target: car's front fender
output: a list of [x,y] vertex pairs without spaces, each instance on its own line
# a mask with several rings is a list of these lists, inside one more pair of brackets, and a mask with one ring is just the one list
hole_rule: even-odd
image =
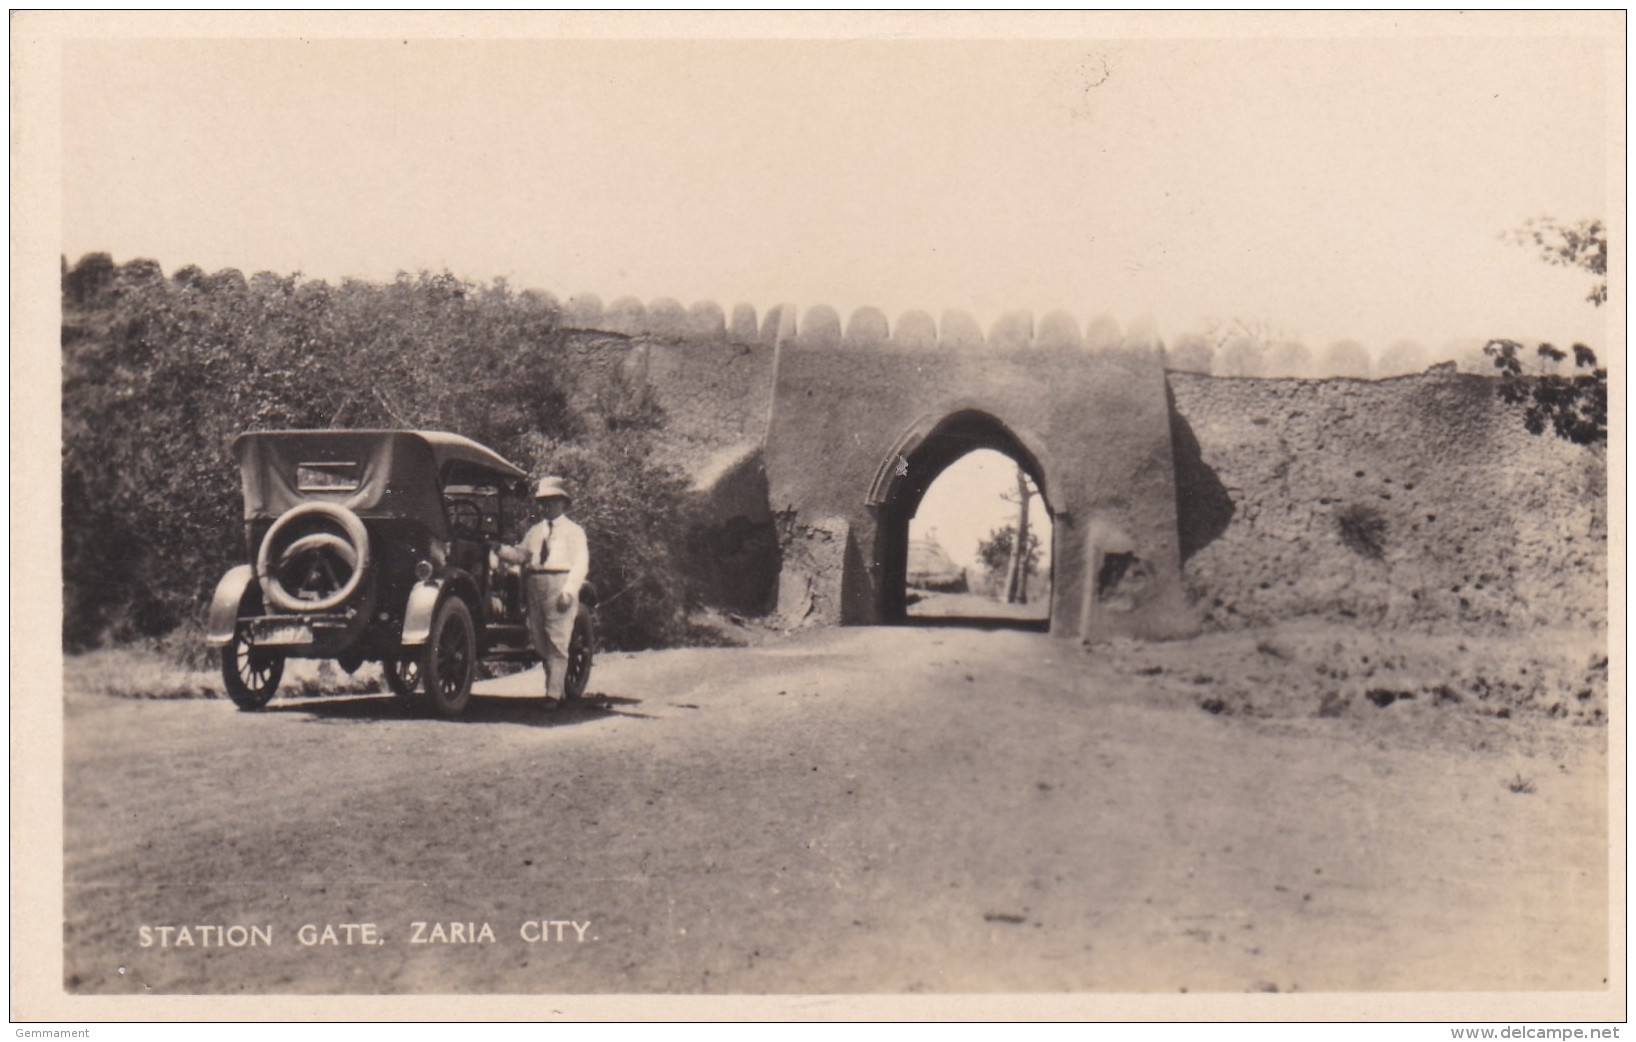
[[433,615],[446,590],[457,596],[463,596],[471,603],[476,603],[476,584],[470,575],[457,569],[450,569],[441,576],[416,583],[411,590],[405,609],[400,645],[408,647],[425,645],[429,639]]
[[432,617],[442,593],[443,583],[434,579],[415,583],[410,593],[406,606],[400,644],[407,646],[424,645],[429,638]]
[[241,564],[230,569],[219,582],[213,595],[209,611],[205,643],[207,647],[220,648],[230,643],[235,632],[247,591],[255,586],[258,599],[259,591],[253,565]]

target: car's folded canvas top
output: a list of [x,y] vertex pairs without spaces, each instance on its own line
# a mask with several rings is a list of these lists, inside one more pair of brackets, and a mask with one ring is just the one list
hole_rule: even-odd
[[500,479],[524,478],[524,472],[481,445],[460,436],[438,432],[325,430],[252,432],[241,435],[232,446],[241,466],[246,520],[276,518],[300,503],[319,500],[341,504],[363,518],[399,518],[423,521],[441,534],[445,516],[439,496],[439,472],[449,462],[460,462],[491,471]]

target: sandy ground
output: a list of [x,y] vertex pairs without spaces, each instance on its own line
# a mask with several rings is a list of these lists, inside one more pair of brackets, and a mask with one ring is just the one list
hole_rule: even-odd
[[906,613],[911,620],[961,618],[1046,622],[1050,614],[1048,590],[1027,604],[1007,604],[989,597],[976,594],[957,594],[926,591],[916,591],[916,599],[908,605]]
[[[1451,662],[1450,697],[1433,696],[1435,678],[1407,681],[1408,661],[1369,678],[1342,637],[1322,628],[1092,649],[1027,631],[905,627],[807,632],[756,646],[601,656],[585,707],[555,710],[542,703],[538,670],[484,683],[463,722],[414,718],[386,695],[281,698],[260,714],[240,714],[223,700],[147,701],[72,690],[66,703],[66,987],[76,993],[1327,991],[1604,988],[1607,968],[1606,728],[1588,724],[1597,695],[1559,713],[1523,695],[1484,694]],[[160,926],[265,926],[273,943],[233,948],[195,928],[192,946],[162,945]],[[324,925],[373,924],[374,943],[320,944]],[[1383,683],[1403,697],[1370,700]]]

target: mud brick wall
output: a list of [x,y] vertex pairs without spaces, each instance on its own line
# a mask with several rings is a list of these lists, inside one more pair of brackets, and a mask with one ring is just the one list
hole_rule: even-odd
[[1525,432],[1520,408],[1499,400],[1493,379],[1454,373],[1428,373],[1379,381],[1218,378],[1171,372],[1184,584],[1206,627],[1227,629],[1303,616],[1358,620],[1367,624],[1470,632],[1606,626],[1607,528],[1604,452]]
[[875,308],[860,308],[845,322],[829,307],[755,309],[622,298],[608,305],[582,294],[564,305],[564,325],[593,394],[647,389],[663,412],[665,458],[691,477],[700,495],[688,538],[713,604],[745,613],[775,610],[794,622],[869,623],[891,618],[895,528],[922,489],[894,471],[912,459],[919,479],[951,462],[962,441],[1010,452],[1036,473],[1054,518],[1052,631],[1068,637],[1171,636],[1310,616],[1462,632],[1606,625],[1606,454],[1524,430],[1520,408],[1499,401],[1493,379],[1443,370],[1375,381],[1213,377],[1166,368],[1166,352],[1148,326],[1125,330],[1105,316],[1084,325],[1063,313],[1003,315],[986,333],[965,312],[908,312],[892,324]]
[[595,296],[573,296],[564,308],[564,322],[577,354],[583,356],[582,372],[593,375],[589,386],[604,389],[618,382],[626,391],[646,386],[662,411],[665,435],[661,452],[665,461],[706,484],[764,438],[770,413],[778,308],[769,313],[770,325],[764,337],[758,326],[754,310],[743,304],[734,310],[735,322],[729,326],[719,306],[703,301],[686,310],[674,300],[660,299],[646,306],[632,298],[620,298],[605,308]]

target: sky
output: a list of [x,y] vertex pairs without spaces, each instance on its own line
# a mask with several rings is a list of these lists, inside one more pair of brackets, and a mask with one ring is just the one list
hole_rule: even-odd
[[1209,39],[437,40],[70,39],[62,49],[62,254],[154,258],[169,272],[186,265],[377,280],[420,268],[554,292],[770,306],[881,307],[893,320],[907,309],[968,309],[985,328],[1010,309],[1155,319],[1167,340],[1217,317],[1262,321],[1313,347],[1356,338],[1374,353],[1402,338],[1437,349],[1451,339],[1507,336],[1605,344],[1607,312],[1584,303],[1588,275],[1551,268],[1499,236],[1532,216],[1612,217],[1611,94],[1623,73],[1586,41],[1535,35],[1396,37],[1387,22],[1370,38]]
[[[956,460],[931,484],[909,526],[910,540],[934,539],[957,565],[971,570],[973,576],[980,571],[977,551],[979,542],[988,538],[995,530],[1017,524],[1017,505],[1001,497],[1015,494],[1016,464],[1007,456],[991,449],[979,449]],[[1030,530],[1040,538],[1040,573],[1049,576],[1052,546],[1050,517],[1037,493],[1030,501]]]

